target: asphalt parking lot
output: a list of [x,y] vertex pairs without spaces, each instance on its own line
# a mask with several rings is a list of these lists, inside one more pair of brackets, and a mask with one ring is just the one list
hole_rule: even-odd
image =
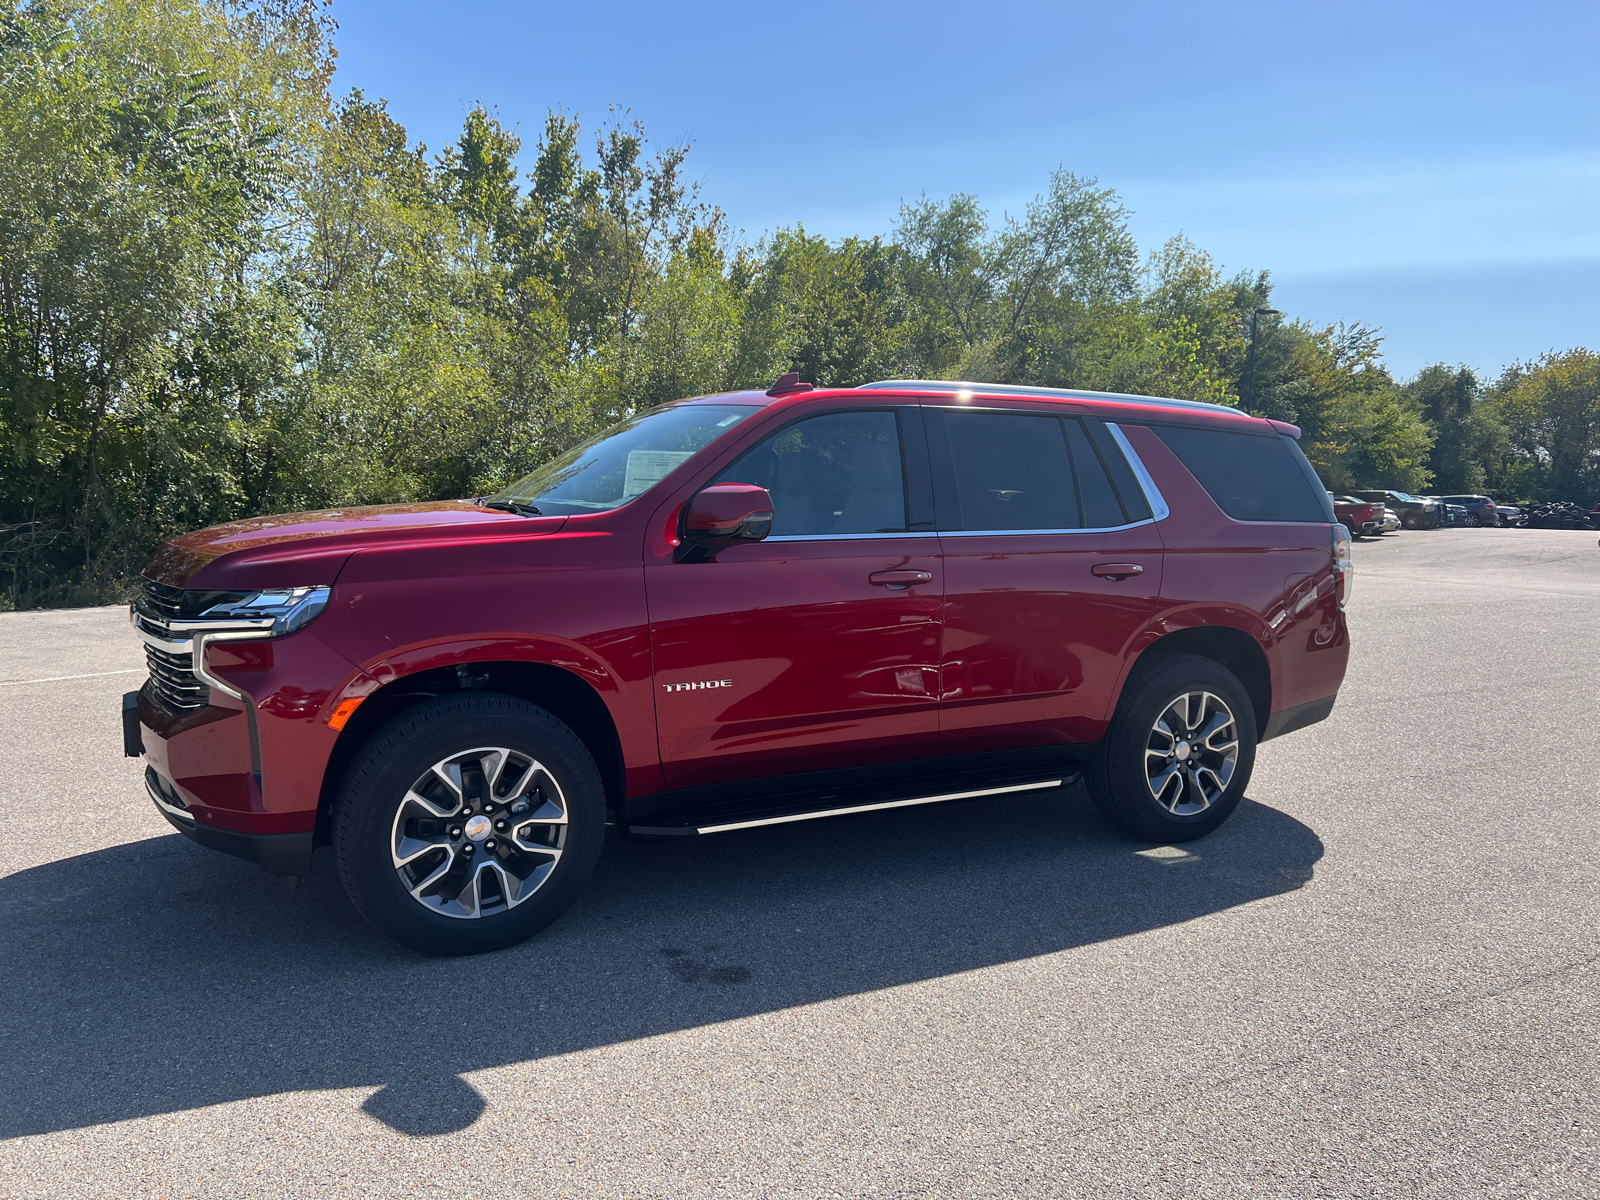
[[301,891],[174,835],[143,794],[138,763],[121,758],[118,696],[142,682],[141,654],[120,608],[0,615],[0,938],[0,1196],[1086,1196],[1600,1196],[1600,552],[1593,533],[1466,529],[1405,533],[1358,544],[1351,673],[1331,720],[1262,748],[1249,798],[1223,831],[1182,851],[1125,841],[1073,791],[734,833],[688,845],[612,844],[585,899],[544,935],[515,950],[470,960],[428,961],[386,942],[350,909],[324,856]]

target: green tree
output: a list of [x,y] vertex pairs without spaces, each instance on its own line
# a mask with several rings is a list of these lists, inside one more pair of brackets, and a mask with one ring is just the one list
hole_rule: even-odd
[[1137,294],[1137,247],[1127,228],[1127,213],[1113,190],[1058,168],[1047,191],[1030,202],[1022,219],[1007,216],[998,230],[990,231],[987,214],[970,195],[957,195],[941,202],[927,199],[902,207],[895,241],[906,253],[904,272],[907,290],[917,307],[915,340],[920,358],[935,370],[947,369],[961,378],[993,382],[1040,382],[1039,376],[1060,376],[1060,363],[1051,361],[1050,349],[1081,345],[1085,337],[1052,338],[1050,334],[1064,323],[1083,325],[1130,302]]
[[1404,386],[1409,400],[1417,407],[1433,432],[1434,442],[1428,465],[1435,486],[1444,494],[1479,493],[1487,484],[1487,465],[1495,462],[1506,453],[1506,432],[1492,414],[1476,375],[1469,368],[1436,364],[1426,368]]
[[[752,319],[776,325],[778,338],[769,363],[781,362],[818,386],[851,386],[903,372],[909,335],[906,300],[895,253],[879,239],[846,238],[835,246],[798,228],[779,231],[766,247],[758,277],[749,284]],[[758,383],[773,368],[764,373],[744,383]]]
[[[98,581],[119,579],[144,551],[159,498],[145,484],[150,432],[195,402],[227,410],[223,434],[259,416],[249,385],[272,368],[205,373],[198,365],[215,359],[208,338],[232,339],[234,356],[259,342],[236,336],[265,307],[255,302],[277,212],[304,173],[307,144],[297,133],[329,76],[328,24],[311,4],[224,8],[195,2],[164,4],[159,15],[135,0],[5,2],[0,13],[0,394],[6,467],[0,498],[4,521],[30,530],[24,553],[11,555],[10,597],[31,585],[63,599],[92,596]],[[220,394],[205,392],[226,380],[233,385]],[[240,463],[238,444],[222,455]]]
[[1533,500],[1570,500],[1588,507],[1600,499],[1600,355],[1580,347],[1563,353],[1549,353],[1535,362],[1510,367],[1495,386],[1489,406],[1507,431],[1510,451],[1491,482]]

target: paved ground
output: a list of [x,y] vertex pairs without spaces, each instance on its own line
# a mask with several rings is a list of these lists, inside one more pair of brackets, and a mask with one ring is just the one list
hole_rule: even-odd
[[739,833],[687,846],[612,845],[588,898],[534,943],[479,960],[426,961],[386,943],[349,909],[326,862],[293,902],[281,882],[173,835],[142,795],[137,764],[120,758],[117,696],[141,682],[140,655],[116,609],[0,615],[0,948],[0,1192],[4,1196],[1217,1196],[1600,1196],[1600,1004],[1596,1000],[1600,905],[1600,550],[1592,533],[1450,530],[1359,544],[1352,673],[1332,720],[1263,748],[1249,799],[1225,829],[1185,852],[1139,847],[1108,831],[1079,792]]

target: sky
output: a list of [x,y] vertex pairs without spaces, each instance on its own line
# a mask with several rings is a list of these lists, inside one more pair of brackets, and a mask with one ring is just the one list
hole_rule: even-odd
[[335,0],[339,68],[335,86],[383,98],[414,138],[434,148],[455,139],[468,108],[481,102],[522,135],[527,169],[547,110],[562,108],[594,130],[616,105],[643,123],[653,143],[689,142],[689,174],[747,238],[794,223],[828,236],[891,234],[902,202],[969,192],[997,219],[1021,211],[1059,166],[1117,189],[1145,251],[1181,232],[1229,271],[1270,269],[1276,307],[1321,325],[1341,320],[1381,326],[1388,365],[1402,378],[1435,361],[1467,365],[1492,378],[1508,363],[1579,345],[1600,347],[1600,3],[1192,3],[848,3],[808,4],[514,3],[509,0]]

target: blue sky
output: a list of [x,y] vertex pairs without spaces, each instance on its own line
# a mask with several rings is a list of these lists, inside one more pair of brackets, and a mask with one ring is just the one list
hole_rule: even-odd
[[631,109],[655,141],[691,141],[691,174],[749,238],[794,222],[826,235],[889,233],[902,200],[969,191],[998,214],[1021,210],[1059,164],[1118,189],[1146,250],[1181,231],[1228,268],[1271,269],[1279,308],[1321,323],[1344,319],[1383,326],[1390,367],[1403,376],[1433,361],[1464,363],[1493,376],[1505,363],[1578,344],[1600,349],[1600,4],[1564,3],[1077,4],[973,3],[759,5],[510,3],[506,0],[336,0],[340,65],[336,87],[388,98],[393,115],[432,148],[455,138],[467,108],[481,100],[525,136],[527,163],[548,108],[563,107],[594,128],[613,104]]

